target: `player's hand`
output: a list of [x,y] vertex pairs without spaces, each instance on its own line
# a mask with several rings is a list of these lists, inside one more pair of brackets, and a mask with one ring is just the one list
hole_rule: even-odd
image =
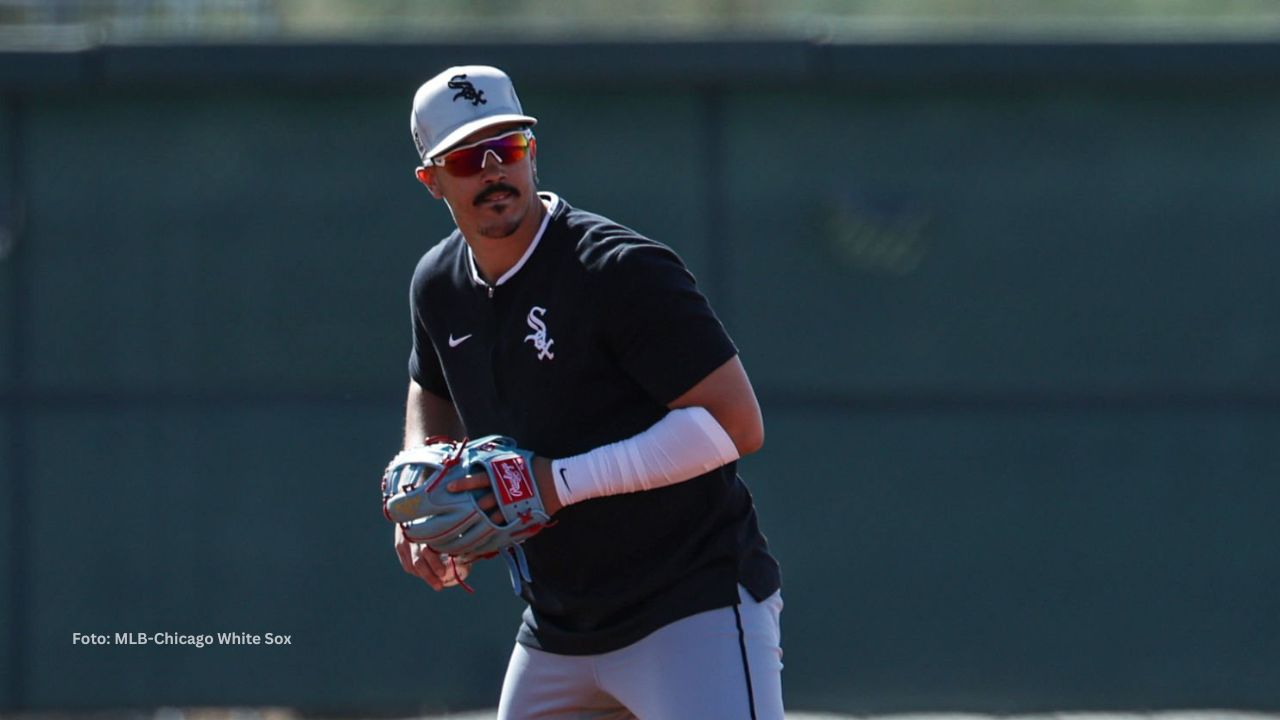
[[[450,492],[466,492],[478,490],[485,491],[476,502],[482,511],[489,512],[490,519],[496,524],[502,525],[504,520],[500,512],[496,510],[497,502],[488,479],[486,475],[469,475],[446,486]],[[532,464],[531,471],[548,515],[554,515],[562,506],[555,488],[551,468],[551,459],[535,455]]]
[[[382,475],[382,513],[404,536],[396,550],[405,570],[436,588],[450,578],[438,555],[423,553],[402,540],[429,543],[434,552],[447,554],[443,561],[489,559],[525,541],[552,523],[539,494],[544,481],[531,475],[538,465],[550,462],[516,446],[512,438],[492,434],[463,443],[436,438],[397,454]],[[539,476],[550,475],[544,469]]]
[[436,591],[459,585],[465,581],[470,571],[470,563],[449,558],[429,549],[426,544],[410,542],[404,535],[402,527],[395,525],[395,548],[402,567],[407,573],[421,579]]
[[498,525],[504,525],[505,521],[501,513],[497,508],[498,504],[489,479],[486,474],[474,475],[468,475],[445,486],[449,492],[458,493],[472,493],[476,491],[484,491],[478,496],[477,505],[482,511],[487,512],[491,521]]

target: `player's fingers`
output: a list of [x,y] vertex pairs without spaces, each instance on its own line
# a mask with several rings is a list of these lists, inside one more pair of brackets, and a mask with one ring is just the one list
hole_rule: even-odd
[[427,561],[422,559],[417,549],[418,545],[409,541],[404,535],[402,529],[397,525],[397,538],[396,547],[397,555],[405,572],[421,579],[434,589],[439,590],[443,587],[443,583]]
[[397,556],[403,569],[410,574],[415,574],[413,566],[413,560],[411,544],[404,535],[402,527],[396,524],[394,534],[394,545]]
[[435,590],[440,590],[445,586],[442,579],[443,567],[437,554],[427,549],[425,545],[415,544],[415,548],[412,554],[412,574],[420,578]]
[[487,489],[490,485],[487,475],[468,475],[458,480],[452,481],[447,485],[447,489],[451,492],[463,492],[480,489]]
[[488,513],[489,519],[494,523],[500,525],[506,524],[500,511],[496,510],[498,506],[497,500],[493,494],[489,493],[481,497],[476,503],[480,510]]
[[471,562],[462,560],[455,559],[451,568],[453,575],[457,582],[465,581],[469,575],[471,568]]
[[469,563],[456,558],[441,554],[436,554],[431,551],[440,562],[442,569],[440,573],[440,577],[444,587],[452,587],[461,584],[469,574],[470,568]]
[[452,560],[449,556],[440,554],[424,544],[417,545],[417,553],[422,556],[422,562],[429,566],[436,579],[440,579],[440,587],[451,588],[458,583],[457,562]]

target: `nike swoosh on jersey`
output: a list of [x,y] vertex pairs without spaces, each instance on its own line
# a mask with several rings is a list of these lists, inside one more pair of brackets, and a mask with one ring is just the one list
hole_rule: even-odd
[[469,334],[455,339],[451,333],[448,338],[448,343],[451,348],[457,347],[468,339],[472,337],[473,334]]

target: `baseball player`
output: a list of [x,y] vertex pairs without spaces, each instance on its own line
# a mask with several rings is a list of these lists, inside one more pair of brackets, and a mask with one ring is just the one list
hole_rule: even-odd
[[[529,451],[532,480],[552,521],[518,546],[511,576],[526,604],[499,702],[499,718],[781,719],[780,572],[758,527],[752,498],[736,472],[736,460],[763,445],[763,425],[757,401],[735,347],[678,256],[671,249],[597,214],[588,213],[537,187],[535,118],[524,114],[509,77],[496,67],[451,67],[422,85],[415,95],[410,126],[422,164],[415,174],[432,196],[445,202],[458,229],[425,253],[413,274],[410,296],[413,335],[404,443],[408,450],[431,436],[507,435]],[[470,562],[417,543],[397,524],[394,545],[404,569],[438,590],[464,582]],[[497,503],[487,477],[469,475],[448,484],[448,492],[480,494],[479,509],[492,513]]]

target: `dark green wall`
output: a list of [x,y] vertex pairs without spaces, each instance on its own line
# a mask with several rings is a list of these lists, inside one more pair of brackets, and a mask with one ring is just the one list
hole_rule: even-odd
[[[399,441],[408,340],[407,283],[416,257],[451,228],[447,212],[416,184],[406,116],[416,84],[450,63],[493,62],[509,69],[538,125],[542,185],[678,248],[737,340],[766,412],[767,447],[741,464],[785,573],[786,696],[790,707],[858,711],[1280,706],[1280,553],[1273,539],[1280,472],[1280,244],[1280,48],[1269,45],[830,46],[800,42],[658,45],[108,48],[65,54],[0,54],[0,222],[18,230],[17,252],[0,263],[0,509],[7,545],[0,559],[0,710],[259,703],[356,714],[493,705],[519,615],[501,566],[478,569],[475,594],[431,592],[399,571],[377,503],[378,474]],[[286,648],[75,647],[71,633],[234,631],[292,634]]]

